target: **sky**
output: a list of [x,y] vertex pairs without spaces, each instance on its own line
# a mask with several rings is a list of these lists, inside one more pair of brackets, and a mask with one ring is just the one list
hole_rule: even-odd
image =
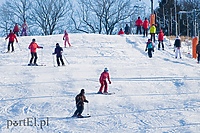
[[[95,133],[179,133],[196,133],[200,131],[200,93],[199,89],[200,81],[200,67],[196,60],[191,58],[191,47],[188,47],[187,43],[183,42],[181,50],[182,58],[175,59],[173,48],[173,44],[174,40],[169,40],[165,38],[164,42],[165,46],[165,50],[157,50],[157,41],[155,45],[155,51],[152,58],[148,57],[145,51],[145,44],[148,38],[137,35],[126,35],[122,36],[114,35],[84,34],[69,34],[70,42],[72,47],[63,48],[63,55],[66,66],[56,67],[55,58],[52,54],[57,42],[63,47],[62,33],[61,35],[43,36],[36,36],[18,37],[18,43],[14,43],[15,52],[11,53],[4,53],[7,49],[7,42],[4,38],[0,38],[0,71],[1,75],[0,80],[0,132],[5,133]],[[91,117],[83,119],[71,118],[75,110],[75,97],[79,92],[84,87],[86,99],[90,102],[85,104],[85,108],[82,114],[86,116],[91,114]],[[100,86],[98,79],[106,66],[108,68],[112,83],[109,86],[109,92],[113,92],[116,94],[108,95],[96,94]],[[43,46],[43,49],[37,49],[38,58],[37,63],[44,66],[27,66],[30,59],[30,53],[28,46],[34,37],[39,46]]]

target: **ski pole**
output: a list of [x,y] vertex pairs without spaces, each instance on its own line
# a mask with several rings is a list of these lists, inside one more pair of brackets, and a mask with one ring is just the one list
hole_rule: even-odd
[[53,66],[56,67],[55,63],[55,59],[53,54],[52,53],[53,61]]
[[89,107],[89,103],[87,103],[87,115],[91,114],[90,113]]
[[17,41],[18,46],[20,51],[22,51],[22,50],[19,43]]
[[64,58],[68,64],[69,64],[69,63],[65,56],[63,55]]

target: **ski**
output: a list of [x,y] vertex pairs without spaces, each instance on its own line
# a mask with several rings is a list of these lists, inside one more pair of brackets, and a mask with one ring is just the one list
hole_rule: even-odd
[[75,118],[88,118],[92,116],[88,115],[87,116],[75,117],[74,116],[70,117],[66,117],[66,119]]
[[28,64],[28,66],[47,66],[43,64],[36,64],[38,65],[32,64]]
[[96,94],[109,95],[116,94],[113,92],[103,93],[99,93],[97,92]]

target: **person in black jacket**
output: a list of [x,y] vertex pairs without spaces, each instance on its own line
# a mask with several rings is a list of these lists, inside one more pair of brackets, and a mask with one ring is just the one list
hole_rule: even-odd
[[179,55],[180,59],[181,57],[182,59],[180,50],[181,46],[181,41],[179,36],[177,36],[174,43],[175,53],[175,58],[177,58],[179,53]]
[[198,55],[197,59],[197,63],[199,63],[200,59],[200,40],[198,44],[196,47],[196,52]]
[[63,60],[62,55],[63,50],[62,47],[59,46],[59,43],[56,43],[56,47],[54,51],[54,53],[52,53],[53,55],[56,54],[57,64],[59,67],[60,65],[60,60],[63,66],[65,65]]
[[75,97],[76,105],[77,108],[76,111],[75,111],[73,116],[71,117],[78,117],[82,118],[84,116],[81,115],[84,109],[84,102],[88,103],[90,101],[86,100],[85,94],[85,90],[83,89],[81,89],[81,92]]

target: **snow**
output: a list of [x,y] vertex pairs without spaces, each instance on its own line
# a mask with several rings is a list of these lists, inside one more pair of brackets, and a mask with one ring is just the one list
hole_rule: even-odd
[[[145,42],[148,40],[140,35],[126,35],[122,36],[114,35],[82,34],[70,34],[70,40],[72,47],[64,48],[64,55],[69,64],[65,62],[66,66],[54,67],[52,53],[57,42],[63,47],[62,35],[42,36],[36,36],[18,37],[19,45],[15,43],[15,53],[1,53],[0,73],[1,73],[0,87],[1,91],[0,96],[0,132],[5,133],[95,133],[165,133],[196,133],[200,131],[200,93],[199,89],[200,83],[200,66],[196,63],[196,59],[193,59],[188,56],[188,52],[182,53],[182,59],[174,59],[173,47],[169,45],[169,40],[165,39],[165,51],[155,49],[153,58],[148,58],[145,48]],[[86,97],[90,102],[85,104],[85,108],[83,115],[91,115],[91,118],[77,119],[70,118],[73,114],[75,110],[75,97],[83,87],[86,92]],[[100,86],[98,80],[101,73],[106,66],[109,70],[112,84],[109,84],[109,92],[116,92],[112,95],[107,95],[95,94],[98,90]],[[30,58],[30,52],[27,48],[33,38],[35,38],[37,43],[45,49],[38,49],[38,64],[45,64],[45,66],[27,66]],[[0,37],[1,51],[6,51],[7,43],[4,39]],[[187,49],[187,45],[183,45],[183,49]],[[173,44],[173,39],[170,43]]]

